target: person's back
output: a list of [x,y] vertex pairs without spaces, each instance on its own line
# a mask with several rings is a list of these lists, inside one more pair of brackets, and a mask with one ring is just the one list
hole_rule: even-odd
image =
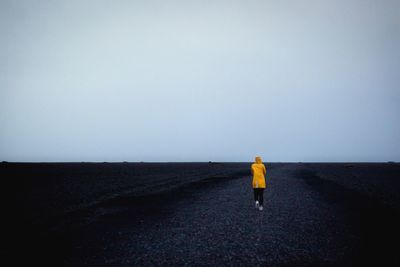
[[253,175],[253,179],[252,184],[253,184],[253,188],[265,188],[266,186],[265,178],[266,170],[265,166],[262,162],[261,157],[257,156],[256,158],[256,162],[251,165],[251,170]]

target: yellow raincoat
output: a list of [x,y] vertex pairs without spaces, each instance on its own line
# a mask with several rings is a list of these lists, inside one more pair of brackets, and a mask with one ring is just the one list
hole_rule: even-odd
[[265,179],[266,171],[265,165],[262,162],[261,157],[257,156],[255,159],[255,164],[254,162],[251,166],[251,171],[253,176],[252,185],[253,188],[266,188],[266,183]]

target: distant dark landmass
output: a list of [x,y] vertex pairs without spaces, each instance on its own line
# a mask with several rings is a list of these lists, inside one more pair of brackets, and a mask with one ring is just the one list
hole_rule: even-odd
[[251,183],[250,163],[210,162],[202,163],[15,163],[4,162],[0,163],[2,220],[0,256],[13,265],[41,263],[56,266],[110,266],[177,265],[314,266],[352,266],[358,264],[399,265],[398,246],[390,243],[399,241],[400,189],[400,163],[267,163],[267,188],[265,192],[265,208],[262,212],[254,210]]

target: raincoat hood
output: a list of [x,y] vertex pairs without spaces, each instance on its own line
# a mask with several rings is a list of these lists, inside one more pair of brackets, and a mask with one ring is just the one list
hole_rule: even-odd
[[260,156],[256,156],[255,158],[255,162],[258,163],[262,163],[262,160]]

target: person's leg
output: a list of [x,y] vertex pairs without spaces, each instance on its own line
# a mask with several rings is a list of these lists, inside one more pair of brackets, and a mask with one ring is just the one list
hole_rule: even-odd
[[257,188],[255,188],[253,189],[254,193],[254,200],[257,201],[258,199],[258,192]]
[[263,198],[264,188],[260,188],[259,195],[259,202],[262,207],[263,204]]

